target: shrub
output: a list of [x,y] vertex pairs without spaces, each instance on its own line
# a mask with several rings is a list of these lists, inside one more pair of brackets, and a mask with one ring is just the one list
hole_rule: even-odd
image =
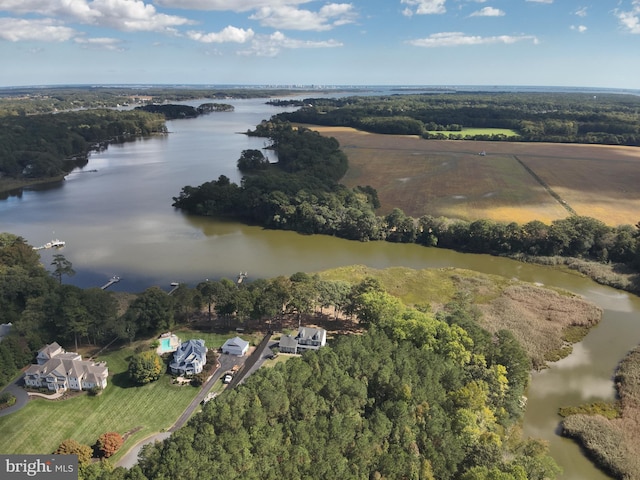
[[5,392],[0,395],[0,408],[4,408],[9,407],[15,404],[16,402],[16,397],[12,394],[8,392]]

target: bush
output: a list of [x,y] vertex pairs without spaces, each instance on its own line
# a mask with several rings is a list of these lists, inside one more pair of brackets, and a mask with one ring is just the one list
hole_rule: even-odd
[[16,402],[16,397],[12,394],[8,392],[5,392],[0,395],[0,409],[9,407],[15,404]]

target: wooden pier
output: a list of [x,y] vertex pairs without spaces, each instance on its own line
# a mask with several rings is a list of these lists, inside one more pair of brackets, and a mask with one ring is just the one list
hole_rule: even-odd
[[101,287],[102,290],[104,290],[108,288],[112,285],[119,282],[121,280],[119,276],[113,276],[106,284]]

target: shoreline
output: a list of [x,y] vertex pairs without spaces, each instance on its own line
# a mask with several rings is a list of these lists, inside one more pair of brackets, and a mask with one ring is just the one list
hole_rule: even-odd
[[[19,193],[22,188],[38,185],[43,185],[56,183],[65,180],[67,173],[52,177],[29,179],[14,179],[0,178],[0,195],[6,194],[8,196]],[[7,198],[0,198],[0,201],[6,199]]]

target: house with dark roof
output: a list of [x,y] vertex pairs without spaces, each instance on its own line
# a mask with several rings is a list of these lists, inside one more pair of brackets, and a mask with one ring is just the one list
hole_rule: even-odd
[[206,357],[207,349],[205,346],[205,341],[201,339],[192,339],[182,343],[174,353],[173,358],[169,366],[172,373],[176,375],[184,375],[186,376],[195,375],[203,371],[203,367],[207,361]]
[[326,345],[326,330],[321,328],[300,327],[296,335],[283,335],[280,340],[278,348],[281,352],[286,353],[301,354],[308,350],[316,350]]
[[30,366],[24,373],[25,386],[39,388],[45,387],[54,392],[62,392],[68,389],[78,391],[91,389],[96,387],[102,389],[107,387],[108,368],[104,362],[97,363],[89,360],[82,360],[81,356],[74,352],[66,352],[59,344],[55,343],[46,346],[39,351],[36,359],[37,364]]

